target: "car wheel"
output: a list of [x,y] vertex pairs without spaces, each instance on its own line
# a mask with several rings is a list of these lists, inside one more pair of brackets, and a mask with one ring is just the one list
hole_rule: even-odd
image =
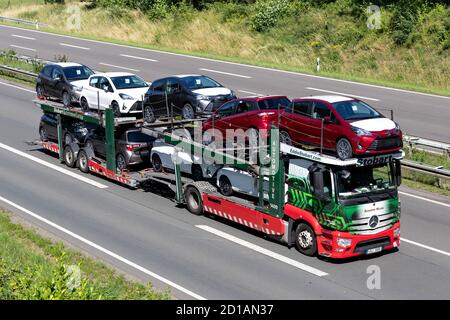
[[336,145],[336,152],[338,156],[341,160],[345,160],[351,158],[352,158],[353,154],[352,153],[352,148],[351,144],[348,139],[344,138],[340,138],[342,139],[339,139]]
[[196,188],[192,186],[188,186],[185,191],[184,196],[187,208],[190,212],[196,215],[201,215],[203,212],[203,207],[202,198],[200,193],[197,188]]
[[148,123],[152,123],[156,121],[156,116],[155,118],[153,107],[149,106],[144,106],[144,121]]
[[193,107],[190,103],[186,103],[183,107],[182,109],[182,113],[183,119],[193,119],[195,116],[194,108]]
[[70,133],[66,133],[64,136],[64,145],[66,145],[71,144],[74,140],[71,134]]
[[86,98],[84,97],[83,96],[80,100],[80,103],[82,111],[87,112],[88,112],[90,108],[89,109],[89,105]]
[[36,92],[37,98],[41,99],[45,98],[44,92],[42,87],[41,85],[37,85],[36,88]]
[[120,117],[121,115],[119,104],[115,101],[114,100],[111,104],[111,107],[113,111],[115,117]]
[[46,129],[44,128],[46,127],[40,127],[39,130],[40,140],[43,141],[47,141],[48,139],[48,134]]
[[69,93],[66,91],[65,90],[62,94],[62,99],[64,107],[70,107],[71,101]]
[[221,176],[219,180],[219,191],[225,196],[231,196],[233,193],[232,186],[230,180],[225,176]]
[[73,168],[75,165],[76,161],[74,153],[72,148],[70,145],[66,145],[65,149],[64,147],[63,156],[64,162],[68,167]]
[[192,177],[194,181],[201,181],[203,178],[203,172],[201,166],[197,164],[193,164],[191,169]]
[[162,172],[163,167],[162,164],[161,160],[158,154],[153,154],[152,159],[151,158],[152,162],[153,170],[156,172]]
[[299,223],[296,229],[296,238],[295,243],[296,247],[299,252],[308,256],[315,256],[317,253],[317,245],[316,236],[314,231],[308,224],[304,223]]
[[116,158],[116,169],[120,172],[122,172],[127,169],[127,163],[125,158],[122,154],[118,154]]
[[89,158],[85,150],[80,150],[79,154],[78,155],[77,163],[78,167],[82,172],[87,173],[89,172]]
[[292,145],[292,140],[288,132],[286,131],[281,131],[280,134],[280,142],[288,145]]

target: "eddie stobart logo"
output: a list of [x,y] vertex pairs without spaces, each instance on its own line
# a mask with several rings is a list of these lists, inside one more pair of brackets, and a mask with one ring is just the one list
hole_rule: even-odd
[[377,156],[366,158],[362,158],[358,159],[357,165],[360,166],[366,166],[382,164],[388,163],[393,161],[393,155],[392,154],[388,155]]

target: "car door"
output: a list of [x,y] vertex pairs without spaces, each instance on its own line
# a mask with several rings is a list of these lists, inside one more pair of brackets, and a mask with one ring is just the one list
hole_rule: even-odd
[[85,88],[83,88],[83,94],[86,99],[87,99],[89,106],[93,109],[97,109],[98,107],[99,93],[99,82],[101,77],[97,76],[96,76],[89,78],[89,86]]
[[281,113],[280,120],[280,129],[288,132],[294,144],[301,143],[307,144],[312,143],[312,138],[311,115],[313,103],[310,101],[297,101],[292,103],[290,107],[286,108],[284,112]]
[[113,100],[117,100],[119,99],[114,99],[115,97],[114,90],[112,85],[108,78],[104,77],[100,77],[99,81],[98,90],[100,93],[100,109],[103,110],[110,108],[111,104]]
[[226,124],[228,130],[232,130],[234,133],[234,137],[238,137],[242,139],[245,139],[248,129],[253,125],[250,118],[250,114],[254,111],[255,106],[250,101],[242,100],[238,100],[236,105],[234,114],[227,117],[224,121]]
[[212,119],[212,122],[211,127],[221,131],[223,140],[226,138],[232,139],[232,137],[227,137],[227,133],[226,130],[230,128],[230,118],[234,115],[238,100],[234,100],[224,104],[224,105],[217,110],[216,114],[217,116]]
[[166,79],[161,79],[152,83],[151,88],[150,86],[149,94],[147,102],[153,109],[155,116],[167,116],[166,98],[165,94],[166,88]]
[[168,100],[169,112],[173,112],[173,115],[180,115],[183,113],[181,112],[183,105],[184,101],[182,93],[181,85],[178,79],[176,78],[170,78],[167,80],[166,87],[167,96]]
[[313,109],[312,113],[311,122],[313,126],[311,132],[314,132],[313,137],[314,144],[320,146],[321,142],[321,134],[322,120],[327,117],[331,118],[331,123],[323,123],[323,147],[329,149],[333,149],[336,142],[337,136],[339,130],[337,120],[334,115],[329,108],[325,103],[317,101],[313,103]]
[[61,98],[62,96],[62,91],[64,87],[64,76],[62,70],[59,66],[54,66],[52,72],[51,79],[49,82],[48,91],[50,95],[57,98]]
[[45,66],[40,74],[41,85],[43,89],[45,94],[49,94],[50,95],[52,89],[51,88],[52,80],[53,66],[49,65],[48,65],[46,66]]

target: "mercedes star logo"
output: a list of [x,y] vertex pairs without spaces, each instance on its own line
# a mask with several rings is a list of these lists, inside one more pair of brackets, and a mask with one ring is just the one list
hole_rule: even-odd
[[374,228],[378,225],[379,219],[376,215],[373,215],[369,220],[368,225],[369,223],[369,227]]

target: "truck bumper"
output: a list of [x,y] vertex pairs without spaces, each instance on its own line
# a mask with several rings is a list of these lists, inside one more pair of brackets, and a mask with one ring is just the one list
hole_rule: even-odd
[[[356,235],[345,232],[323,230],[321,235],[317,236],[318,250],[319,255],[336,259],[342,259],[375,253],[399,247],[400,245],[400,222],[396,222],[390,229],[374,234],[366,235]],[[351,240],[351,244],[345,247],[338,245],[338,238],[348,239]]]

